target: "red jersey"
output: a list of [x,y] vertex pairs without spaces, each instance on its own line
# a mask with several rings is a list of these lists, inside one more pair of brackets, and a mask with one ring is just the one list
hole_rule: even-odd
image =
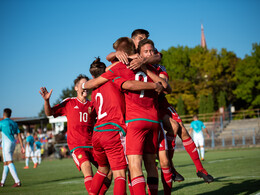
[[100,132],[101,131],[122,131],[123,135],[125,135],[125,129],[126,129],[124,116],[125,112],[125,105],[124,96],[122,92],[119,90],[121,90],[121,86],[126,80],[121,78],[117,78],[112,81],[109,81],[96,89],[92,91],[92,93],[91,98],[95,109],[97,114],[97,121],[94,128],[94,131]]
[[[125,94],[126,108],[126,122],[136,121],[137,120],[141,120],[153,122],[158,122],[158,115],[157,111],[158,97],[157,93],[153,90],[147,90],[137,91],[135,92],[126,90],[124,94]],[[104,72],[101,76],[104,78],[109,79],[113,79],[117,77],[121,77],[128,80],[137,80],[145,82],[153,82],[151,78],[147,76],[144,72],[140,70],[136,70],[134,71],[127,68],[125,64],[124,64],[120,62],[114,66],[105,73]]]
[[54,113],[54,117],[62,116],[66,116],[67,118],[67,139],[68,145],[70,150],[73,151],[78,148],[92,148],[92,138],[95,115],[95,112],[93,112],[93,108],[92,103],[88,100],[84,103],[79,100],[78,98],[74,97],[72,98],[67,98],[64,100],[59,104],[54,106],[52,109]]

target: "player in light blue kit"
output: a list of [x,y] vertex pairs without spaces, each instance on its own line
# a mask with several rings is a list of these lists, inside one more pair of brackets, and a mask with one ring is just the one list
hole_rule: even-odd
[[[204,142],[203,129],[204,129],[209,139],[209,137],[210,137],[207,129],[203,123],[202,121],[198,120],[198,119],[197,115],[194,115],[193,118],[194,121],[191,122],[189,134],[190,132],[190,135],[193,130],[193,140],[197,148],[198,152],[201,156],[201,160],[204,160],[204,152],[205,154],[204,146]],[[200,149],[200,153],[199,151]]]
[[21,152],[24,153],[24,149],[22,141],[22,138],[17,123],[10,119],[12,111],[8,108],[5,108],[3,112],[3,118],[4,118],[0,123],[0,130],[2,134],[2,150],[4,166],[3,168],[2,179],[0,185],[2,187],[4,187],[4,184],[9,171],[10,169],[10,172],[15,182],[13,186],[14,187],[20,187],[21,183],[19,179],[17,174],[16,169],[13,163],[13,155],[15,148],[15,143],[16,141],[14,135],[17,134],[18,139],[21,146]]
[[27,133],[26,141],[25,156],[26,157],[25,161],[26,167],[25,165],[24,169],[29,169],[29,158],[30,156],[34,164],[34,168],[37,168],[37,160],[34,153],[34,139],[32,135],[31,136],[29,130]]
[[35,152],[35,156],[37,159],[38,164],[41,164],[41,152],[42,144],[39,140],[38,137],[34,140],[36,141],[35,144],[35,150],[36,148]]

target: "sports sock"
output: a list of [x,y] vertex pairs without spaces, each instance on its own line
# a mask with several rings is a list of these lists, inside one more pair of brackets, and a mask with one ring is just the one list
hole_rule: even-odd
[[201,154],[201,158],[205,159],[204,158],[204,156],[205,152],[204,147],[202,147],[200,148]]
[[164,190],[164,194],[166,195],[170,195],[171,194],[172,184],[172,178],[173,172],[172,174],[171,168],[161,168],[161,177],[163,185]]
[[147,178],[148,194],[151,195],[157,195],[158,193],[158,178],[154,177],[149,177]]
[[114,187],[113,194],[116,195],[125,195],[126,193],[126,178],[122,177],[117,177],[116,179],[115,177],[114,183]]
[[37,158],[36,157],[32,157],[32,160],[35,165],[37,162]]
[[200,159],[200,149],[197,148],[197,151]]
[[4,184],[9,171],[9,169],[8,165],[4,165],[3,170],[1,183],[3,183]]
[[38,160],[38,164],[41,164],[41,157],[39,157]]
[[91,193],[98,194],[100,190],[102,185],[103,185],[103,182],[106,177],[106,174],[102,173],[99,171],[97,171],[92,180],[91,187]]
[[139,195],[146,195],[146,189],[145,191],[146,186],[145,179],[143,175],[141,176],[139,176],[132,179],[131,181],[134,194]]
[[86,176],[84,179],[84,181],[85,187],[88,192],[90,192],[91,185],[93,177],[91,176]]
[[109,188],[111,184],[111,180],[110,180],[106,177],[103,182],[103,186],[102,184],[101,188],[99,192],[99,195],[104,195],[107,191]]
[[13,163],[10,163],[8,166],[11,174],[15,182],[16,183],[20,182],[20,181],[17,174],[15,167]]
[[26,158],[25,163],[25,164],[28,168],[29,164],[29,158]]
[[198,154],[195,144],[191,138],[190,137],[187,139],[183,140],[183,144],[186,150],[190,156],[194,163],[196,167],[196,168],[198,171],[203,169],[203,167],[199,158],[199,154]]
[[134,194],[132,186],[130,177],[130,173],[128,169],[128,187],[131,195],[135,195]]

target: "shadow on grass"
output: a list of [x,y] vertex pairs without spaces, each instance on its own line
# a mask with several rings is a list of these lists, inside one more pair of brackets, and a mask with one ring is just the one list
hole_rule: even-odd
[[247,195],[251,194],[260,190],[260,180],[255,180],[251,179],[253,180],[248,180],[244,181],[241,183],[228,183],[224,185],[227,185],[217,190],[211,191],[206,193],[202,193],[199,195],[216,194],[242,194]]
[[[225,186],[220,188],[220,189],[203,193],[197,194],[200,195],[215,195],[223,194],[221,195],[230,194],[243,194],[247,195],[251,194],[260,190],[260,180],[247,180],[240,183],[229,183],[225,184]],[[205,182],[203,181],[198,181],[196,182],[184,183],[176,187],[175,188],[173,183],[173,187],[172,192],[173,193],[183,188],[186,188],[191,186],[201,184]],[[220,180],[226,177],[218,177],[220,178],[215,178],[214,182],[221,182]],[[158,195],[163,195],[164,193],[164,191],[163,190],[159,190]]]

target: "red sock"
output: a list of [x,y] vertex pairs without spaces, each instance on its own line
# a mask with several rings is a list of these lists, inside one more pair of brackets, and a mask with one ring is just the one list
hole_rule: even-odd
[[189,137],[188,139],[184,140],[183,139],[183,144],[186,150],[190,156],[193,161],[195,165],[197,170],[202,170],[203,168],[203,167],[199,158],[199,155],[197,150],[195,144],[191,138]]
[[128,187],[131,195],[135,195],[134,194],[131,182],[130,175],[129,171],[128,170],[129,175],[128,173]]
[[157,195],[158,193],[158,178],[154,177],[149,177],[147,178],[148,194],[151,195]]
[[103,182],[103,184],[99,192],[99,195],[104,195],[107,191],[109,188],[111,184],[111,180],[110,180],[106,177]]
[[123,177],[117,177],[116,179],[115,177],[114,184],[114,190],[113,192],[115,192],[112,194],[117,195],[125,195],[126,193],[126,179]]
[[85,187],[89,194],[90,190],[90,189],[93,177],[91,176],[86,176],[84,179],[84,181]]
[[91,193],[98,194],[100,190],[102,185],[103,185],[103,182],[106,177],[106,174],[102,173],[98,171],[97,171],[93,178],[91,185]]
[[139,195],[146,195],[146,191],[145,189],[146,185],[144,176],[140,176],[133,178],[131,181],[134,194]]
[[171,168],[161,168],[161,177],[163,185],[164,190],[164,194],[166,195],[170,195],[171,194],[172,184],[172,175],[173,175],[171,171]]

